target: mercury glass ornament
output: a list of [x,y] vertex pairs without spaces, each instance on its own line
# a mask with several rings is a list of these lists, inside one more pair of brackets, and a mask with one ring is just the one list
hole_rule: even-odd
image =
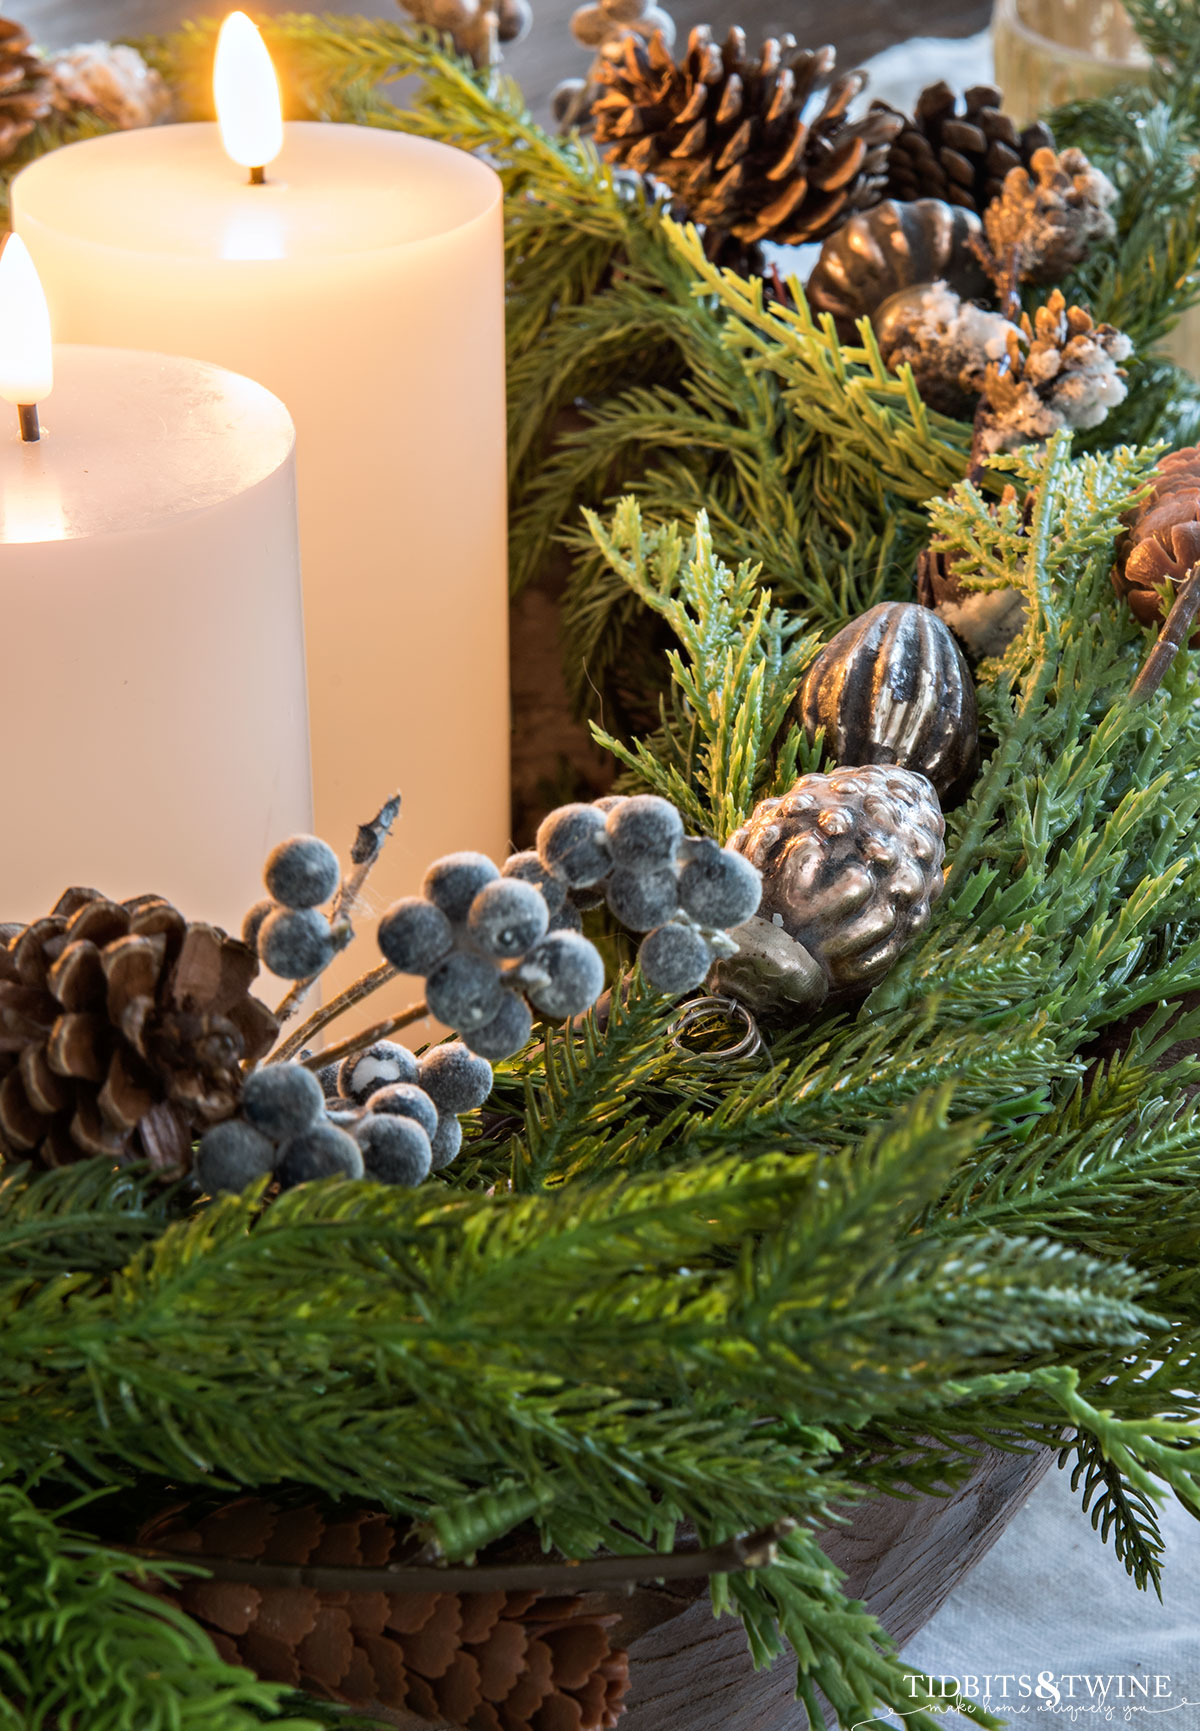
[[[778,926],[820,966],[832,994],[861,994],[879,983],[928,922],[932,906],[943,890],[944,824],[935,789],[926,777],[903,768],[874,765],[803,776],[785,796],[761,802],[729,844],[758,866],[764,891],[757,918]],[[713,971],[720,985],[732,991],[739,967],[762,984],[759,1002],[770,993],[769,972],[779,964],[773,957],[756,971],[748,960],[749,948]],[[780,1009],[797,1000],[794,990],[775,1002]],[[746,935],[751,946],[761,937],[756,929]]]
[[894,764],[927,776],[943,799],[965,791],[978,766],[978,717],[972,676],[946,625],[927,608],[911,603],[882,603],[850,623],[827,644],[808,671],[796,703],[797,716],[810,741],[823,726],[827,751],[841,764]]

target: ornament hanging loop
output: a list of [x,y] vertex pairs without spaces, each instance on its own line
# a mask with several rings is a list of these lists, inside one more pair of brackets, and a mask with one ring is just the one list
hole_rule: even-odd
[[[687,1004],[680,1015],[671,1025],[668,1031],[673,1046],[682,1053],[687,1061],[699,1064],[723,1064],[740,1059],[756,1056],[763,1048],[763,1039],[757,1023],[750,1011],[734,997],[705,995]],[[685,1043],[683,1036],[688,1030],[701,1023],[717,1018],[744,1024],[745,1032],[737,1042],[722,1049],[711,1051],[698,1050]]]

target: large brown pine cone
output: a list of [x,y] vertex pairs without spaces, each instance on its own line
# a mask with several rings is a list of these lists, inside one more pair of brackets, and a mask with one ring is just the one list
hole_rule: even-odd
[[710,256],[719,252],[720,237],[733,237],[745,246],[766,239],[787,243],[820,240],[854,211],[880,198],[886,148],[902,123],[901,117],[878,111],[854,122],[845,111],[867,81],[863,72],[834,76],[834,49],[800,50],[791,36],[767,40],[758,59],[747,58],[745,34],[735,27],[718,48],[705,25],[691,31],[683,59],[676,62],[658,31],[646,43],[633,34],[602,48],[595,73],[601,92],[594,108],[597,140],[612,161],[665,182],[693,220],[708,227]]
[[894,116],[900,127],[888,151],[886,195],[901,202],[933,197],[980,214],[1001,191],[1006,174],[1014,167],[1028,166],[1036,149],[1054,146],[1053,134],[1039,121],[1019,132],[1011,118],[1002,112],[1003,93],[995,86],[979,85],[965,91],[961,113],[955,91],[940,81],[921,91],[911,120],[881,101],[872,105],[873,111]]
[[160,897],[145,896],[117,904],[91,889],[70,889],[49,915],[25,927],[0,927],[0,1155],[34,1158],[50,1168],[100,1154],[120,1163],[141,1158],[171,1174],[188,1168],[194,1134],[235,1112],[241,1093],[241,1061],[264,1057],[279,1031],[276,1017],[248,990],[259,969],[255,952],[210,925],[192,923]]
[[[531,1591],[427,1594],[324,1592],[305,1587],[263,1587],[215,1579],[185,1581],[165,1592],[206,1627],[222,1656],[266,1678],[360,1709],[402,1712],[479,1731],[609,1731],[621,1716],[628,1679],[627,1654],[612,1647],[610,1632],[618,1617],[593,1613],[580,1598],[544,1596]],[[140,1544],[193,1557],[224,1557],[305,1566],[386,1567],[397,1547],[397,1530],[382,1512],[358,1511],[329,1516],[312,1506],[286,1508],[248,1496],[197,1521],[184,1510],[173,1511],[142,1529]]]
[[22,26],[13,20],[0,16],[0,161],[8,158],[39,121],[50,112],[52,82],[45,64],[39,56],[31,52],[30,38]]
[[[1112,579],[1117,593],[1125,598],[1136,618],[1143,624],[1162,624],[1165,615],[1159,596],[1162,585],[1178,586],[1200,559],[1200,447],[1192,446],[1166,455],[1156,467],[1153,490],[1133,514],[1127,533],[1119,544]],[[1200,632],[1190,640],[1194,647],[1200,639]]]

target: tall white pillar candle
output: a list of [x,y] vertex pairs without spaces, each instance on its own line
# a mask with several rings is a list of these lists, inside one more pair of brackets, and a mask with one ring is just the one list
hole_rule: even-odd
[[491,169],[465,153],[386,130],[297,122],[285,126],[283,150],[257,186],[224,153],[216,125],[190,124],[109,135],[52,152],[22,172],[13,187],[15,222],[42,274],[57,332],[70,339],[198,354],[258,378],[286,402],[296,421],[316,828],[340,852],[391,791],[403,791],[402,817],[370,886],[377,905],[416,889],[430,859],[460,847],[502,854],[509,836],[502,212],[501,185]]
[[0,402],[0,731],[6,742],[0,921],[27,921],[49,910],[67,883],[89,884],[116,898],[160,892],[188,914],[238,931],[245,910],[262,895],[261,868],[268,849],[280,836],[312,828],[292,424],[284,406],[260,385],[211,365],[172,356],[90,347],[56,347],[53,392],[41,407],[42,438],[22,443],[15,410]]

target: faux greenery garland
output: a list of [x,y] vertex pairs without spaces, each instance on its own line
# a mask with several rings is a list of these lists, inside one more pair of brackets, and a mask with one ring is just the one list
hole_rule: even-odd
[[[787,710],[819,640],[875,599],[909,593],[913,555],[933,535],[970,586],[1018,589],[1027,624],[1003,657],[978,669],[986,763],[970,799],[948,817],[948,888],[927,934],[855,1015],[823,1016],[771,1038],[766,1054],[725,1066],[694,1066],[667,1035],[673,1010],[632,981],[604,1021],[558,1032],[502,1067],[490,1123],[439,1182],[415,1192],[308,1184],[265,1209],[253,1195],[204,1207],[102,1163],[0,1181],[0,1725],[110,1728],[307,1725],[322,1711],[223,1663],[191,1623],[137,1591],[128,1558],[106,1546],[163,1487],[301,1485],[410,1516],[445,1558],[461,1559],[528,1522],[568,1557],[671,1549],[685,1521],[709,1544],[792,1514],[800,1523],[769,1568],[713,1580],[714,1604],[739,1612],[759,1660],[790,1644],[813,1720],[819,1687],[848,1725],[890,1705],[932,1731],[874,1618],[846,1601],[812,1533],[838,1504],[962,1478],[968,1441],[1065,1443],[1088,1507],[1140,1586],[1158,1584],[1157,1500],[1169,1491],[1200,1513],[1200,1207],[1192,991],[1200,962],[1200,718],[1186,658],[1146,706],[1127,701],[1147,640],[1108,584],[1119,518],[1143,490],[1155,456],[1114,442],[1190,432],[1200,399],[1152,349],[1192,294],[1200,231],[1190,66],[1200,63],[1200,10],[1138,1],[1133,9],[1176,70],[1159,76],[1140,128],[1116,102],[1080,106],[1066,122],[1122,186],[1120,244],[1076,288],[1139,343],[1128,401],[1079,454],[1063,443],[991,462],[980,488],[962,483],[971,429],[927,412],[909,379],[887,374],[872,343],[847,350],[804,309],[765,305],[761,285],[711,267],[695,236],[608,172],[584,143],[551,139],[528,119],[514,90],[397,28],[355,21],[277,20],[271,44],[310,113],[411,128],[490,155],[508,191],[515,577],[529,581],[560,532],[574,559],[566,616],[579,680],[614,681],[647,611],[673,647],[622,681],[623,723],[662,703],[637,736],[616,724],[606,738],[634,785],[663,793],[719,839],[815,761]],[[196,78],[211,36],[198,26],[155,53],[178,89]],[[413,70],[424,76],[417,108],[399,112],[376,92],[380,78]],[[560,410],[582,397],[583,421],[564,431]],[[1029,506],[994,504],[1010,480]]]

